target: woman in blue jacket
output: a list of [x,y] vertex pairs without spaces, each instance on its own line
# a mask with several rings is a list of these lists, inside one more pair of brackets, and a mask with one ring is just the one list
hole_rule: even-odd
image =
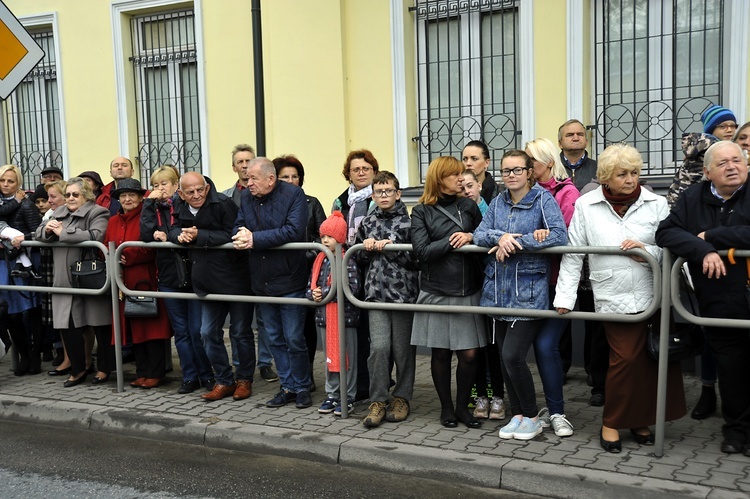
[[[550,270],[550,259],[548,255],[518,252],[525,250],[536,250],[567,243],[566,228],[560,208],[551,194],[540,186],[534,184],[531,158],[522,151],[512,150],[504,154],[501,164],[501,172],[507,189],[494,199],[474,235],[476,245],[491,247],[489,253],[495,255],[495,259],[487,264],[480,305],[492,307],[545,310],[549,308],[548,297],[548,277]],[[537,416],[536,394],[532,377],[525,358],[542,324],[541,320],[527,317],[493,316],[493,328],[497,334],[503,372],[513,418],[499,432],[499,438],[525,440],[532,439],[543,430]]]

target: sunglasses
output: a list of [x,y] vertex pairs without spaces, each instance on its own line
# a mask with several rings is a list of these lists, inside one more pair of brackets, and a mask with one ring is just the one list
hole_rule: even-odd
[[77,192],[66,192],[64,195],[65,198],[68,198],[72,196],[74,198],[79,198],[81,195],[81,193]]

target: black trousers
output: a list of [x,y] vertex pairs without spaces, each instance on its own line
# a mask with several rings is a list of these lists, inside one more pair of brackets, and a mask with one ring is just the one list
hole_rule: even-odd
[[737,441],[743,443],[750,443],[750,391],[746,385],[750,377],[750,333],[747,329],[739,328],[724,328],[706,327],[706,339],[717,362],[720,382],[719,386],[722,408],[722,412],[725,422],[722,428],[724,439]]
[[166,342],[162,339],[157,339],[139,343],[133,343],[132,350],[135,358],[136,368],[136,373],[138,378],[162,379],[166,373],[166,367],[165,363],[166,353]]
[[[61,330],[61,335],[65,344],[71,364],[71,374],[75,377],[87,369],[86,363],[85,346],[83,334],[85,327],[74,327],[71,319],[68,329]],[[97,342],[97,370],[105,373],[109,373],[115,369],[114,348],[112,344],[112,332],[111,325],[93,326]]]
[[[591,390],[592,394],[605,394],[605,384],[609,365],[610,349],[602,323],[599,321],[584,321],[585,334],[584,341],[584,362],[587,372],[591,374],[593,381],[593,386]],[[578,305],[580,311],[591,312],[595,311],[593,292],[590,290],[583,290],[579,289],[578,296]]]

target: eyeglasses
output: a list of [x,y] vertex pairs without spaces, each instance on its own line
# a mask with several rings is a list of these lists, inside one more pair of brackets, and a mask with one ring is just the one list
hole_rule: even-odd
[[352,168],[350,169],[350,173],[356,173],[354,174],[364,173],[368,173],[372,171],[374,169],[371,167],[355,167],[357,168]]
[[516,176],[519,176],[525,171],[529,169],[526,167],[515,167],[517,168],[509,169],[503,169],[502,168],[501,173],[503,177],[507,177],[511,175],[511,173]]
[[726,130],[734,130],[738,128],[738,124],[734,123],[730,124],[722,124],[716,125],[715,129]]
[[81,194],[80,192],[67,192],[63,194],[65,198],[68,198],[72,196],[74,198],[78,198],[82,195]]
[[373,190],[373,194],[378,197],[389,197],[393,195],[397,190],[398,189],[379,189],[377,190]]

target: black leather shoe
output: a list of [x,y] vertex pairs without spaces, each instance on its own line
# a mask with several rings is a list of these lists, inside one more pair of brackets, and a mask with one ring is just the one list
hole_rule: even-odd
[[102,384],[108,381],[111,375],[107,374],[106,377],[100,377],[94,376],[92,380],[92,384],[96,385],[98,384]]
[[630,432],[636,442],[640,445],[645,445],[647,446],[654,445],[655,441],[655,436],[650,431],[648,435],[643,435],[638,433],[633,429],[631,429]]
[[597,394],[593,394],[590,399],[590,405],[595,407],[599,407],[603,406],[605,402],[605,398],[604,394],[598,393]]
[[602,431],[600,429],[600,444],[602,448],[606,451],[610,453],[621,453],[621,440],[613,441],[608,441],[604,439]]
[[713,415],[716,411],[717,399],[714,386],[703,386],[702,388],[701,395],[695,407],[691,413],[691,418],[698,420],[705,419]]
[[443,418],[441,419],[441,423],[444,427],[449,428],[455,428],[459,425],[456,419],[451,417],[446,417],[448,418]]
[[747,448],[747,447],[738,441],[732,440],[724,440],[721,445],[720,448],[721,451],[728,454],[745,453]]
[[71,380],[71,379],[66,380],[63,385],[66,388],[77,386],[85,381],[88,373],[84,372],[76,379]]
[[196,380],[186,381],[182,382],[178,390],[178,394],[188,394],[193,392],[200,387],[200,382]]
[[48,375],[51,376],[60,376],[67,375],[71,372],[71,367],[66,368],[61,370],[55,369],[48,371]]
[[743,451],[743,454],[748,457],[750,457],[750,444],[745,444]]
[[309,391],[303,391],[296,394],[295,407],[299,409],[307,408],[312,406],[312,402]]
[[477,429],[481,428],[482,424],[479,420],[473,417],[470,413],[467,413],[463,415],[456,414],[455,419],[471,429]]

